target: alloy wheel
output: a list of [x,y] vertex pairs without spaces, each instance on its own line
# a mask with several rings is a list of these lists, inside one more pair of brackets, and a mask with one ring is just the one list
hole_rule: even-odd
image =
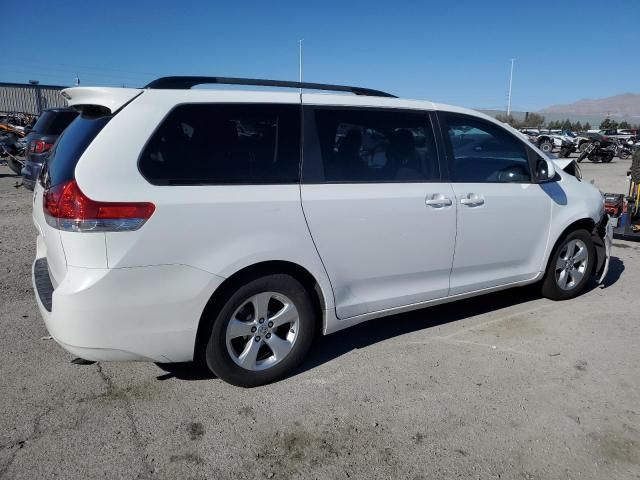
[[578,285],[586,274],[589,261],[589,254],[587,246],[581,239],[573,239],[566,243],[562,248],[557,259],[555,269],[555,276],[558,287],[563,290],[571,290]]
[[298,311],[294,303],[285,295],[275,292],[263,292],[246,299],[232,316],[226,327],[226,343],[228,352],[234,362],[239,366],[247,370],[254,371],[264,370],[282,361],[292,350],[297,340],[300,320]]

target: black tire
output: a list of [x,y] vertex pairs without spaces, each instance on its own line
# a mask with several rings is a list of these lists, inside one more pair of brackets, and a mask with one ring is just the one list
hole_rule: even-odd
[[[309,292],[302,284],[293,277],[287,274],[273,274],[254,279],[239,287],[229,298],[212,321],[211,333],[207,343],[205,354],[206,363],[216,376],[233,385],[244,387],[254,387],[267,384],[283,378],[298,366],[303,360],[312,344],[316,329],[316,315],[313,302]],[[288,297],[294,305],[298,313],[298,330],[296,338],[290,351],[279,361],[272,366],[261,370],[251,370],[242,367],[235,362],[228,350],[226,337],[227,327],[236,311],[254,296],[266,292],[275,292]],[[251,342],[254,336],[247,341]]]
[[[591,276],[596,259],[595,250],[591,236],[589,232],[583,229],[579,229],[568,233],[565,237],[559,240],[550,258],[545,275],[542,281],[541,292],[544,297],[554,300],[564,300],[573,298],[581,293],[589,281]],[[578,240],[584,244],[588,255],[584,273],[580,281],[576,282],[574,286],[564,289],[560,287],[556,274],[558,270],[556,267],[560,257],[565,251],[565,247],[574,240]]]
[[613,159],[615,154],[611,153],[602,158],[602,161],[605,163],[610,163]]
[[540,150],[541,150],[546,153],[551,153],[553,149],[554,145],[553,144],[550,140],[545,140],[541,142],[539,146]]
[[563,158],[568,158],[572,152],[572,150],[568,148],[561,148],[560,153],[560,157]]

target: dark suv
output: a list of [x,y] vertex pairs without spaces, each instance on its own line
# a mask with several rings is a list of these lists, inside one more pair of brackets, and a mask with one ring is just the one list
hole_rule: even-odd
[[23,185],[32,191],[37,179],[43,163],[47,156],[49,151],[59,136],[71,122],[75,119],[78,114],[77,110],[66,108],[53,108],[44,111],[40,116],[30,132],[25,139],[26,145],[26,158],[25,165],[21,172],[23,177]]

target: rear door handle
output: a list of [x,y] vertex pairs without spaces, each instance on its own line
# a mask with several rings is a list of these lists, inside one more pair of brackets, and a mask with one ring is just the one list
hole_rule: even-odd
[[450,198],[443,195],[438,194],[434,194],[429,198],[425,200],[426,205],[433,207],[440,208],[442,207],[451,206],[453,202]]
[[483,205],[485,202],[484,198],[475,194],[470,194],[460,200],[461,205],[471,206],[469,207]]

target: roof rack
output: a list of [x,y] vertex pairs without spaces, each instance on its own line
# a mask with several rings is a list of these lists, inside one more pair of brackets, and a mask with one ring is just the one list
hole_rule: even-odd
[[196,85],[211,84],[216,84],[279,87],[347,92],[353,93],[357,95],[396,98],[396,96],[382,91],[360,87],[337,85],[304,82],[261,79],[235,78],[229,77],[188,76],[170,76],[158,78],[150,83],[143,88],[150,89],[189,89]]

